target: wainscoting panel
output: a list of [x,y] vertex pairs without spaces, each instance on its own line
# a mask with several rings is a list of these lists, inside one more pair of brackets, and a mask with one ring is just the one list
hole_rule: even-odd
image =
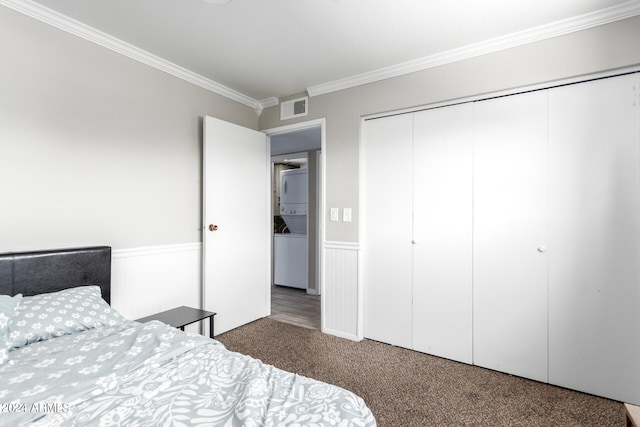
[[361,308],[361,300],[358,296],[362,294],[358,271],[359,258],[359,245],[355,243],[327,242],[324,247],[324,279],[322,289],[322,331],[329,334],[357,341],[362,339],[362,322],[360,318]]
[[[201,306],[201,243],[194,243],[112,250],[112,306],[125,317],[133,320],[183,305],[197,308]],[[198,332],[200,327],[196,324],[186,327],[187,331]]]

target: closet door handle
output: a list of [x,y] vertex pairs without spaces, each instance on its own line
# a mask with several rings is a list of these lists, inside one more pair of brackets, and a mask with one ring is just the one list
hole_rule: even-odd
[[541,253],[543,253],[547,251],[547,247],[544,245],[540,245],[539,247],[538,245],[537,251]]

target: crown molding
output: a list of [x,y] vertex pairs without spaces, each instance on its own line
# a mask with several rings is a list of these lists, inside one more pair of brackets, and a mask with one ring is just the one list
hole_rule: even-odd
[[106,48],[203,88],[212,92],[250,107],[259,115],[264,107],[261,102],[189,70],[123,41],[60,13],[52,10],[30,0],[0,0],[0,4],[28,16]]
[[271,97],[258,101],[258,106],[254,108],[254,109],[259,118],[264,108],[266,108],[272,106],[278,105],[279,101],[279,99],[275,97]]
[[[559,36],[640,15],[640,0],[631,0],[624,3],[597,11],[541,26],[441,53],[318,85],[307,88],[307,93],[311,97],[346,89],[443,65],[518,46]],[[259,116],[264,108],[276,105],[280,102],[276,97],[257,100],[132,45],[64,15],[43,6],[31,0],[0,0],[0,4],[28,16],[138,61],[222,96],[253,108]]]
[[500,37],[469,45],[441,53],[345,78],[307,88],[308,95],[312,97],[350,88],[431,68],[491,53],[587,29],[640,15],[640,0],[631,0],[621,4],[589,13]]
[[264,108],[277,105],[279,104],[279,99],[276,97],[271,97],[259,101],[260,105]]

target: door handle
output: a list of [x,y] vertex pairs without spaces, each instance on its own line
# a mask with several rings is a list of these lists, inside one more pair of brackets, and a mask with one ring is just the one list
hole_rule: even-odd
[[210,224],[208,228],[209,228],[209,231],[216,231],[218,230],[218,226],[213,224]]

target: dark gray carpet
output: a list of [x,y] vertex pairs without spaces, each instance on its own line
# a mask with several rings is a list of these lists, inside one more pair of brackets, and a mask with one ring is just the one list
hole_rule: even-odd
[[231,350],[250,355],[276,367],[340,386],[352,391],[362,397],[375,415],[379,426],[622,426],[625,422],[624,409],[621,403],[477,367],[464,364],[369,340],[354,342],[319,332],[265,318],[215,337]]

